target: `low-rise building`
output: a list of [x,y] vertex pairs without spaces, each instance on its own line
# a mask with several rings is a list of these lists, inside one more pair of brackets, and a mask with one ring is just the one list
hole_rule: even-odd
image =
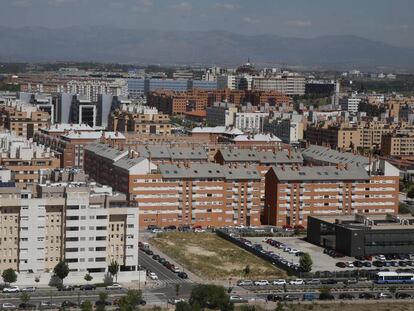
[[414,246],[412,242],[414,235],[414,219],[411,215],[381,214],[379,215],[355,214],[352,215],[312,216],[308,217],[307,240],[310,242],[323,247],[332,249],[347,256],[370,256],[380,254],[409,254],[414,252]]

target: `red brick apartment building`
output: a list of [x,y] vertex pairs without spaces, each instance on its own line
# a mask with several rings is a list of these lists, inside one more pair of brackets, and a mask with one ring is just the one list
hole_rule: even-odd
[[137,203],[140,210],[140,227],[145,228],[149,225],[156,225],[163,227],[170,225],[197,225],[205,227],[229,226],[236,225],[260,225],[260,173],[253,167],[245,167],[239,168],[210,163],[164,164],[157,165],[145,157],[138,156],[138,152],[126,151],[121,151],[103,144],[94,143],[86,146],[84,164],[85,172],[93,179],[100,183],[110,185],[116,189],[127,194],[129,201]]
[[398,206],[399,176],[370,175],[362,166],[337,165],[339,166],[279,167],[273,166],[266,175],[265,194],[265,223],[278,226],[288,225],[292,226],[301,225],[307,227],[307,216],[344,215],[359,213],[370,214],[398,213]]

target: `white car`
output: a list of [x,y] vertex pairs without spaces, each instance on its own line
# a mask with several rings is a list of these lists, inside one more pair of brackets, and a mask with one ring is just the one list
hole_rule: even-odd
[[9,286],[11,287],[7,287],[3,289],[3,293],[15,293],[20,292],[20,290],[18,286]]
[[291,248],[290,247],[287,247],[283,248],[283,251],[286,252],[290,252],[291,250]]
[[198,228],[194,229],[194,232],[197,233],[205,233],[206,231],[205,230],[200,228]]
[[169,304],[175,305],[181,302],[185,302],[185,299],[181,298],[170,298],[168,301]]
[[353,262],[349,261],[350,262],[345,262],[346,267],[351,268],[355,267],[354,266]]
[[180,271],[181,270],[177,267],[174,267],[170,270],[175,273],[179,273]]
[[241,303],[246,302],[248,301],[240,296],[236,295],[232,295],[231,297],[230,295],[230,302],[237,303]]
[[282,279],[277,279],[279,280],[275,280],[271,283],[273,283],[273,285],[284,285],[288,284],[286,282],[286,280]]
[[23,292],[34,292],[36,291],[36,287],[27,287],[20,290]]
[[154,234],[161,233],[165,232],[164,231],[160,229],[153,229],[151,232]]
[[291,285],[302,285],[304,284],[304,280],[302,279],[294,279],[296,280],[292,280],[288,283]]
[[289,254],[296,254],[300,252],[299,250],[292,248],[289,252]]
[[114,284],[106,286],[106,289],[109,290],[113,290],[120,289],[118,290],[122,289],[122,286],[120,284],[116,283],[114,283]]
[[158,280],[158,276],[153,272],[150,272],[148,276],[151,280]]
[[258,280],[260,281],[256,281],[255,280],[254,285],[259,286],[268,286],[270,283],[266,280]]
[[4,303],[1,305],[1,309],[4,310],[13,310],[17,309],[17,308],[14,304],[10,303]]
[[377,255],[375,258],[378,260],[385,261],[386,259],[387,258],[383,255]]

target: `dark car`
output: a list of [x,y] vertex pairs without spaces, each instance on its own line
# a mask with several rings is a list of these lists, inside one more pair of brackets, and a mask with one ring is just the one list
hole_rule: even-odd
[[377,297],[373,294],[371,293],[366,293],[368,292],[359,294],[359,298],[362,299],[374,299]]
[[161,256],[158,260],[158,261],[160,264],[164,264],[166,261],[166,259],[162,257]]
[[356,260],[358,261],[354,261],[353,263],[355,267],[360,268],[364,266],[363,263],[363,262]]
[[383,267],[384,266],[384,262],[380,261],[376,260],[378,261],[374,261],[372,264],[376,267]]
[[80,288],[80,290],[96,290],[96,286],[92,284],[85,284],[87,285],[82,285]]
[[150,231],[154,230],[155,229],[159,229],[161,228],[156,225],[148,225],[147,230]]
[[400,267],[406,267],[407,265],[408,264],[404,261],[399,261],[398,264]]
[[334,279],[322,279],[321,282],[322,284],[331,285],[339,283]]
[[404,292],[397,292],[395,295],[396,298],[399,299],[406,299],[411,298],[413,297],[409,294]]
[[347,293],[343,293],[339,295],[339,299],[347,299],[351,300],[355,298],[352,294]]
[[66,300],[62,302],[61,307],[64,308],[74,308],[78,306],[78,304],[74,302]]
[[25,310],[29,310],[36,309],[37,306],[33,304],[29,303],[20,303],[18,307],[20,309]]
[[145,253],[150,256],[152,256],[154,254],[152,250],[148,249],[144,251],[146,252]]
[[173,225],[168,226],[164,227],[164,230],[167,231],[173,231],[177,229],[177,227]]
[[99,300],[95,302],[95,306],[108,306],[112,305],[112,303],[108,301],[105,301]]
[[267,295],[267,301],[279,301],[283,299],[283,297],[279,295],[274,294],[271,294]]
[[299,297],[294,295],[288,294],[286,295],[284,295],[283,298],[284,301],[295,301],[299,300]]
[[59,287],[58,286],[58,291],[71,291],[75,290],[74,286],[68,285],[64,285]]
[[188,276],[185,272],[181,272],[177,274],[178,276],[179,277],[183,279],[187,279],[188,277]]
[[336,266],[340,268],[345,268],[346,266],[347,265],[343,262],[338,262],[337,261]]
[[156,254],[152,256],[152,259],[157,260],[161,259],[160,258],[160,256]]
[[364,267],[371,267],[372,266],[371,262],[367,261],[364,261],[363,264]]
[[319,300],[334,300],[335,298],[332,294],[328,293],[320,293],[319,298]]

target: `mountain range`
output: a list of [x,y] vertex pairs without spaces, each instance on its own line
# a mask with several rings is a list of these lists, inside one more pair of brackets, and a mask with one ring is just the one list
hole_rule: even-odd
[[414,70],[414,47],[400,47],[351,35],[331,36],[324,36],[307,39],[301,38],[284,37],[275,35],[253,35],[239,34],[223,31],[212,31],[140,30],[123,29],[106,27],[77,26],[65,28],[53,29],[38,27],[10,28],[0,26],[0,62],[21,62],[84,61],[122,63],[171,65],[176,64],[200,64],[204,65],[219,64],[233,65],[243,62],[249,57],[257,64],[276,64],[303,67],[327,69],[379,68],[383,70]]

